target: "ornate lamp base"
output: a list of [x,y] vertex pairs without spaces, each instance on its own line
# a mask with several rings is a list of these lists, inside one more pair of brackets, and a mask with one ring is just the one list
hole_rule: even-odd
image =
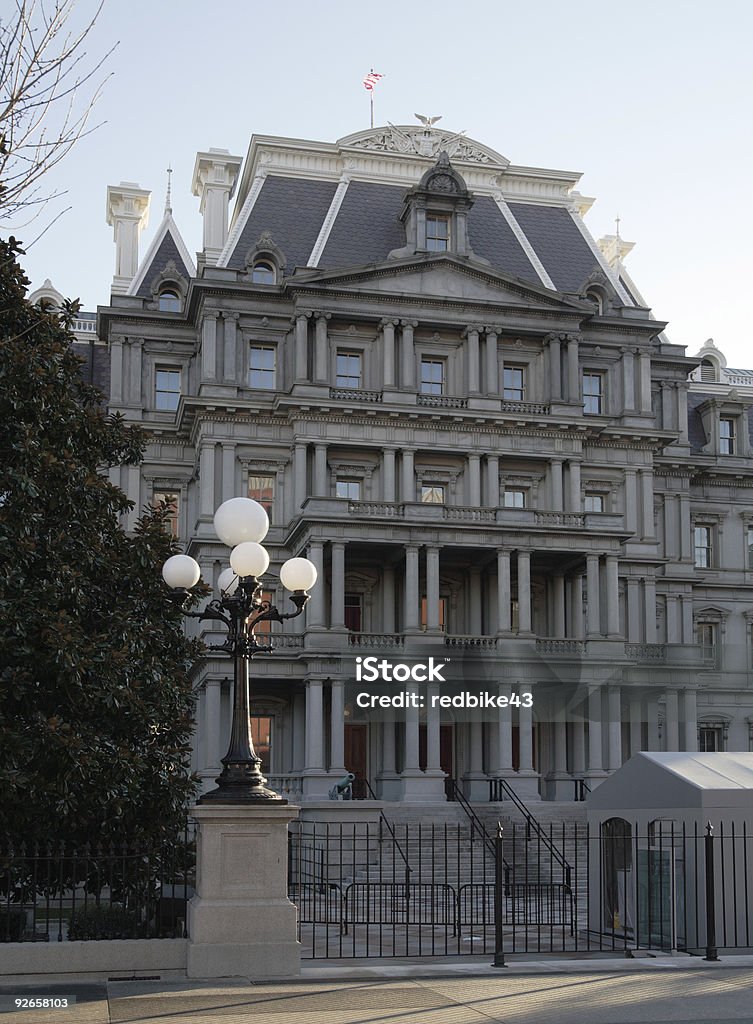
[[289,803],[286,799],[266,785],[267,780],[260,772],[258,763],[226,764],[217,780],[217,788],[207,792],[198,799],[197,804],[215,803],[230,804],[267,804],[274,803],[281,805]]

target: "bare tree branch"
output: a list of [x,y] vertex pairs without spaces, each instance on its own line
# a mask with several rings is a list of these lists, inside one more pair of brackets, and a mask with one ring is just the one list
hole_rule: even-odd
[[109,74],[100,80],[98,75],[116,46],[91,65],[85,44],[102,10],[104,0],[99,0],[93,14],[81,30],[72,30],[70,25],[78,0],[55,0],[45,6],[44,0],[16,0],[13,16],[0,20],[0,222],[8,222],[30,208],[43,209],[46,204],[64,193],[44,190],[41,179],[66,156],[73,146],[101,125],[89,125],[90,116]]

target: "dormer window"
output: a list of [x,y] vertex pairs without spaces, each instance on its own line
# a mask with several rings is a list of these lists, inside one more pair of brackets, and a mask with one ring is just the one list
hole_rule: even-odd
[[179,312],[181,308],[181,300],[176,290],[171,287],[161,289],[158,298],[158,307],[160,311],[173,312]]
[[720,417],[720,429],[719,450],[721,455],[735,455],[735,420],[731,417]]
[[427,250],[437,252],[444,252],[450,250],[450,219],[448,215],[432,213],[427,213],[426,218],[426,246]]
[[259,284],[272,285],[276,283],[276,275],[274,267],[269,261],[263,260],[256,261],[252,268],[251,279],[253,284]]
[[705,357],[701,362],[700,367],[700,379],[704,382],[717,382],[719,378],[718,368],[712,360]]

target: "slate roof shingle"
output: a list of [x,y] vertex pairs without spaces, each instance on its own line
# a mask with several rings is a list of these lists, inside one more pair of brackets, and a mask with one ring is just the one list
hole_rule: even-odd
[[596,257],[567,210],[561,207],[551,207],[511,202],[510,209],[548,273],[557,289],[561,291],[578,292],[592,272],[601,269]]
[[172,259],[181,274],[188,281],[192,278],[192,272],[186,265],[169,228],[156,252],[137,292],[138,297],[151,298],[153,285],[156,279]]

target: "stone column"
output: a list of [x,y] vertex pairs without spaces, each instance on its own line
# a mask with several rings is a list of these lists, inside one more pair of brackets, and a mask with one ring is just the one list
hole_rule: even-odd
[[[419,769],[419,714],[417,708],[407,708],[406,713],[404,740],[404,755],[403,759],[404,771],[418,773]],[[416,684],[406,684],[406,690],[412,693],[417,692]]]
[[651,382],[651,356],[649,352],[641,352],[639,357],[640,367],[640,409],[641,413],[651,413],[652,409]]
[[439,547],[427,546],[426,551],[426,575],[427,597],[427,629],[432,630],[438,630],[440,626],[440,582]]
[[344,617],[345,601],[345,544],[341,542],[332,542],[331,547],[331,627],[344,629],[345,625]]
[[551,335],[547,339],[548,343],[549,357],[549,366],[550,396],[552,401],[560,401],[562,396],[561,365],[561,348],[559,336]]
[[571,335],[568,339],[567,346],[568,386],[568,400],[572,403],[580,404],[580,380],[579,357],[579,337]]
[[575,574],[570,581],[571,632],[573,639],[583,640],[585,636],[585,632],[583,610],[583,578],[581,574]]
[[698,750],[697,706],[696,691],[692,689],[684,689],[684,735],[683,750],[693,752]]
[[635,363],[634,350],[631,348],[621,348],[622,356],[621,360],[622,366],[623,392],[623,412],[634,412],[635,408]]
[[622,739],[621,716],[621,697],[620,686],[610,686],[607,691],[608,695],[608,766],[610,771],[614,771],[622,765]]
[[581,777],[585,774],[586,768],[585,737],[585,726],[583,708],[581,703],[573,710],[571,727],[572,737],[572,773],[576,778]]
[[386,633],[394,633],[396,628],[395,623],[395,574],[394,569],[390,566],[385,566],[383,572],[382,584],[383,590],[383,631]]
[[478,396],[480,392],[479,381],[479,332],[477,328],[469,327],[464,332],[466,336],[467,362],[467,376],[468,394],[471,396]]
[[489,397],[497,397],[499,394],[499,380],[500,376],[499,372],[498,353],[498,333],[496,329],[492,328],[486,328],[486,386],[485,391]]
[[676,382],[679,443],[681,445],[688,445],[688,420],[687,397],[689,386],[686,382]]
[[631,469],[625,469],[625,485],[624,489],[625,499],[625,521],[626,529],[630,534],[638,534],[638,523],[637,476],[636,471]]
[[221,684],[219,679],[209,677],[205,684],[205,709],[204,730],[206,738],[206,763],[205,768],[218,770],[222,767],[220,763],[221,695]]
[[142,406],[142,376],[143,338],[131,338],[128,349],[129,355],[128,394],[129,404]]
[[235,480],[235,467],[236,463],[235,454],[235,443],[222,443],[222,498],[223,502],[235,496],[236,495]]
[[599,554],[588,553],[586,557],[587,571],[587,637],[592,638],[601,636],[600,601],[599,560]]
[[215,443],[211,440],[201,441],[200,454],[199,481],[200,511],[201,517],[213,518],[215,508]]
[[307,557],[313,562],[316,568],[319,585],[313,588],[306,610],[306,625],[313,627],[322,627],[324,623],[324,587],[323,582],[324,578],[323,567],[323,541],[312,541],[309,545]]
[[509,549],[501,549],[497,550],[498,614],[498,622],[497,629],[498,633],[508,634],[511,630],[511,553]]
[[486,502],[489,508],[499,508],[500,500],[499,475],[499,456],[486,455],[486,474],[487,478],[486,495]]
[[314,381],[319,384],[326,384],[329,378],[328,367],[328,331],[327,322],[331,317],[331,313],[317,312],[315,316],[315,347],[314,370]]
[[414,328],[418,325],[418,320],[401,320],[401,373],[403,389],[412,391],[416,389],[414,338]]
[[439,683],[430,683],[427,687],[427,696],[426,700],[427,708],[426,717],[427,741],[426,772],[441,772],[440,741],[440,720],[441,712],[439,706],[432,706],[432,698],[439,696]]
[[650,693],[646,698],[647,741],[646,749],[650,751],[657,751],[661,750],[661,745],[659,733],[659,707],[657,697]]
[[666,621],[667,643],[672,644],[677,644],[681,643],[682,631],[681,617],[678,612],[678,594],[668,594],[665,596],[666,608]]
[[[533,707],[519,707],[519,773],[533,774],[534,770],[532,729],[533,725]],[[523,686],[518,685],[517,690],[534,693],[534,704],[535,702],[535,693],[533,684],[527,683]]]
[[629,643],[640,643],[642,638],[640,606],[640,583],[639,578],[629,577],[626,582],[627,590],[627,635]]
[[329,771],[341,778],[347,768],[344,757],[344,714],[345,710],[344,693],[344,685],[342,680],[331,680],[330,723],[330,760]]
[[678,531],[679,522],[678,511],[678,502],[676,496],[665,492],[663,499],[664,523],[664,555],[672,561],[677,561],[680,555],[680,549]]
[[643,582],[645,612],[644,616],[645,626],[645,642],[652,644],[657,643],[657,624],[656,617],[657,613],[656,590],[656,583],[654,578],[645,576]]
[[299,312],[295,318],[295,383],[305,383],[308,379],[308,322],[311,312]]
[[560,639],[565,638],[566,634],[565,607],[565,580],[563,574],[557,574],[551,577],[553,594],[553,637]]
[[307,445],[302,442],[296,442],[294,446],[294,511],[297,513],[302,506],[307,496]]
[[568,464],[569,466],[569,511],[574,512],[581,512],[583,507],[581,493],[581,468],[579,462],[570,460]]
[[518,573],[518,603],[519,633],[531,633],[531,595],[530,562],[531,555],[529,551],[518,551],[517,563]]
[[404,630],[409,631],[416,631],[419,627],[419,600],[418,547],[413,545],[405,546],[405,591]]
[[672,415],[674,406],[673,397],[674,386],[672,382],[666,381],[660,381],[661,405],[661,423],[662,429],[667,430],[672,429]]
[[480,455],[476,454],[468,454],[468,504],[472,507],[476,508],[481,506],[481,488],[480,465]]
[[644,540],[653,540],[655,536],[654,509],[653,478],[653,472],[649,469],[643,469],[640,471],[641,483],[642,505],[642,536]]
[[687,645],[694,644],[693,602],[692,594],[684,594],[680,596],[682,616],[682,642]]
[[305,759],[306,763],[305,771],[320,773],[324,772],[324,729],[323,706],[323,681],[319,679],[309,679],[306,684],[306,733],[305,740],[306,752]]
[[688,493],[680,493],[679,497],[680,515],[680,556],[682,561],[693,561],[693,544],[691,514],[690,503],[690,497]]
[[395,455],[395,449],[386,447],[383,450],[382,477],[382,496],[384,501],[389,502],[396,502]]
[[563,494],[562,459],[550,459],[551,499],[551,510],[557,512],[563,511]]
[[[511,775],[513,770],[512,751],[512,710],[509,706],[498,709],[497,722],[498,744],[498,753],[497,764],[493,766],[498,775]],[[511,696],[511,687],[507,682],[498,684],[498,696],[502,698]]]
[[223,314],[224,324],[223,376],[223,378],[227,383],[246,383],[245,379],[238,380],[238,326],[240,314],[236,312],[227,312]]
[[588,738],[588,750],[589,772],[601,773],[603,769],[602,736],[602,695],[600,686],[593,686],[588,688],[588,717],[589,721]]
[[112,405],[118,405],[122,404],[123,398],[123,339],[118,336],[113,336],[110,345],[111,359],[110,382],[110,401]]
[[383,341],[383,387],[391,389],[395,387],[396,380],[395,375],[395,326],[399,321],[392,319],[384,319],[379,323],[382,329]]
[[216,346],[217,324],[218,315],[216,311],[206,311],[202,321],[202,349],[201,376],[202,382],[214,382],[216,378],[216,371],[217,353]]
[[618,560],[617,556],[607,555],[605,559],[606,567],[606,602],[607,636],[614,638],[620,636],[619,608],[619,591]]
[[678,690],[670,688],[665,692],[665,751],[679,751],[679,713]]
[[468,606],[469,614],[469,634],[477,635],[482,632],[482,601],[481,570],[479,566],[474,565],[469,568],[468,574],[469,594]]
[[315,445],[314,462],[314,483],[313,492],[315,496],[324,497],[329,496],[329,490],[327,455],[328,449],[327,444],[316,443]]
[[409,448],[402,448],[402,457],[401,501],[406,502],[414,502],[416,499],[416,486],[414,468],[414,450]]
[[640,697],[631,697],[629,704],[630,728],[630,754],[633,756],[642,749],[642,701]]

